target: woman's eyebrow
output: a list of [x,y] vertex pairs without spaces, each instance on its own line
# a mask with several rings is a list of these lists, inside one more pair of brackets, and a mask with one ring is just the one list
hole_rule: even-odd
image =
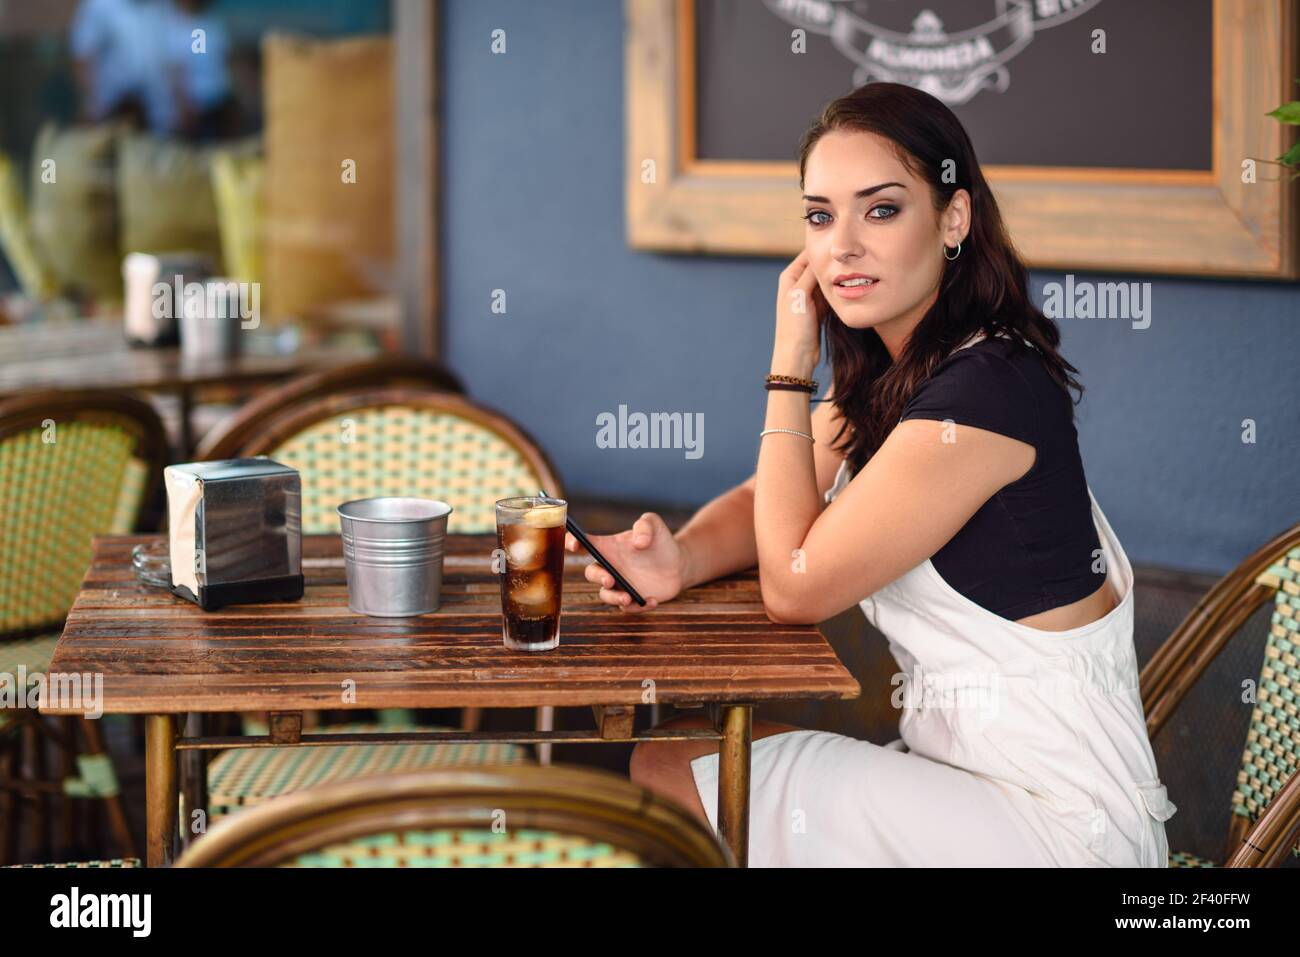
[[[906,190],[906,185],[896,182],[889,182],[862,189],[858,191],[854,194],[854,198],[864,198],[888,187],[897,186]],[[829,203],[830,201],[827,197],[823,196],[804,194],[802,198],[807,201]]]

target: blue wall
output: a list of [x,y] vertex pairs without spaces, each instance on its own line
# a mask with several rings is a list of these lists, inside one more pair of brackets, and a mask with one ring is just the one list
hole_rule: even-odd
[[[769,365],[776,280],[784,260],[653,254],[629,249],[624,238],[623,4],[617,0],[442,0],[441,92],[443,328],[447,359],[476,398],[513,416],[549,450],[570,492],[698,505],[752,472],[765,405],[761,381]],[[1271,535],[1300,518],[1300,285],[1088,275],[1090,279],[1153,281],[1153,318],[1145,331],[1118,320],[1061,320],[1064,354],[1078,367],[1087,392],[1079,412],[1080,441],[1090,485],[1133,561],[1193,570],[1224,572]],[[688,460],[681,449],[601,449],[596,445],[596,416],[624,404],[631,410],[704,413],[704,455]],[[508,53],[492,55],[488,39],[493,28],[507,30]],[[1241,421],[1257,421],[1257,443],[1243,444]],[[1031,281],[1041,304],[1041,287],[1061,276],[1037,271]],[[494,289],[506,290],[506,315],[491,311]]]

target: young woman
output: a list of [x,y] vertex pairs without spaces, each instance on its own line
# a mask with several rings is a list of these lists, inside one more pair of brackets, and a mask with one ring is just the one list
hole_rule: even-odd
[[[1074,368],[1058,353],[1059,331],[1028,299],[1026,276],[963,127],[938,99],[907,86],[873,82],[831,103],[803,138],[800,154],[806,248],[780,275],[771,373],[807,381],[817,365],[823,331],[833,372],[830,394],[811,411],[808,391],[770,389],[757,467],[753,477],[704,506],[675,536],[654,512],[596,545],[647,595],[646,612],[695,584],[757,565],[764,603],[773,622],[817,623],[857,603],[886,637],[899,666],[900,739],[885,747],[836,734],[754,722],[750,859],[753,865],[1001,865],[1166,866],[1164,822],[1174,810],[1158,777],[1141,707],[1133,646],[1132,566],[1086,483],[1073,420]],[[716,827],[717,745],[708,741],[639,744],[630,763],[633,781],[677,800]],[[593,562],[585,571],[605,602],[635,611],[607,573]],[[683,716],[670,725],[702,724],[700,716]]]

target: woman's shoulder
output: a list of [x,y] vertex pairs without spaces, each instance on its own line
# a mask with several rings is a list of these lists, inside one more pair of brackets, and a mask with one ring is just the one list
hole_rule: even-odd
[[921,384],[905,406],[901,419],[938,419],[990,430],[1036,445],[1038,441],[1038,410],[1041,400],[1037,368],[1043,365],[1034,347],[1022,341],[998,337],[989,337],[954,352],[941,361],[930,376]]
[[961,346],[954,350],[936,366],[936,372],[966,363],[994,365],[1000,361],[1014,367],[1022,367],[1043,362],[1037,349],[1023,337],[1009,333],[983,337],[975,342]]

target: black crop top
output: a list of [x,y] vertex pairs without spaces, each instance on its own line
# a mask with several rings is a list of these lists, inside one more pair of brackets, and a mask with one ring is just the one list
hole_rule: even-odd
[[1036,349],[1024,342],[992,336],[954,352],[943,361],[907,404],[901,419],[946,420],[1006,435],[1034,446],[1037,458],[1028,472],[993,495],[930,560],[948,585],[980,606],[1011,621],[1079,600],[1100,589],[1106,577],[1098,560],[1100,546],[1071,413],[1071,397],[1051,376]]

